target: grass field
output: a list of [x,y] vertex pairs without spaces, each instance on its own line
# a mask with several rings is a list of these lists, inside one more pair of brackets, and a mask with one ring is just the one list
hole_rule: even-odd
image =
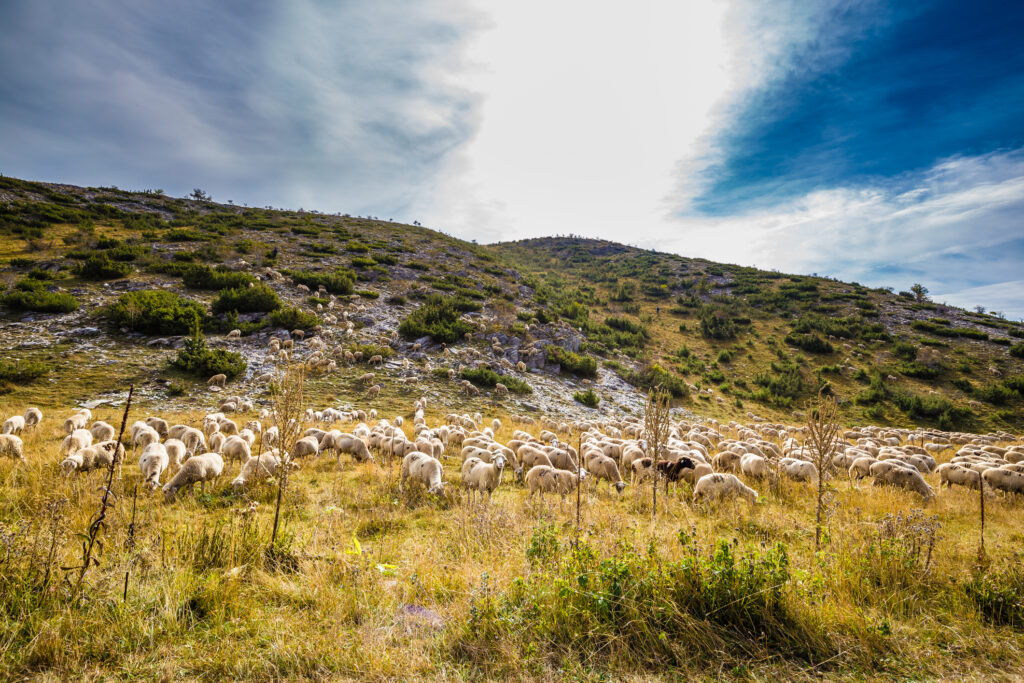
[[[93,472],[68,480],[59,475],[61,423],[66,411],[50,411],[40,428],[25,435],[26,462],[0,461],[0,678],[103,679],[515,679],[636,680],[723,677],[744,679],[1015,678],[1024,666],[1024,586],[1020,500],[998,497],[986,501],[986,560],[979,562],[978,495],[959,488],[942,492],[922,512],[920,498],[909,493],[833,480],[823,550],[815,554],[811,487],[786,481],[751,483],[762,494],[758,504],[732,503],[709,509],[691,506],[686,485],[660,497],[653,523],[649,488],[617,495],[605,485],[583,488],[579,537],[575,525],[575,501],[528,501],[523,487],[506,478],[489,505],[469,505],[458,487],[458,454],[446,461],[447,494],[438,499],[415,487],[399,490],[397,461],[357,464],[347,457],[304,460],[285,491],[280,539],[268,553],[277,487],[270,482],[241,495],[230,487],[239,465],[228,465],[217,484],[165,504],[161,494],[138,489],[138,469],[130,459],[113,487],[115,504],[100,535],[103,545],[77,596],[72,591],[82,554],[82,537],[97,511],[105,472]],[[170,421],[198,424],[203,413],[162,414]],[[504,443],[515,427],[507,415],[489,415],[506,423],[495,437]],[[100,408],[93,417],[119,425],[120,414]],[[21,414],[26,405],[0,404],[2,415]],[[129,421],[150,415],[140,409]]]

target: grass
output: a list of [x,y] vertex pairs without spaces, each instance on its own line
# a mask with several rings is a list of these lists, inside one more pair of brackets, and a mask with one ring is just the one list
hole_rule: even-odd
[[[69,481],[56,475],[62,409],[26,436],[27,464],[0,461],[0,524],[14,560],[1,565],[0,675],[11,680],[46,672],[54,677],[317,678],[337,676],[362,678],[705,678],[713,672],[728,678],[950,678],[1012,676],[1024,663],[1020,626],[1001,604],[1021,597],[1013,562],[1022,537],[1018,528],[1019,502],[999,498],[986,504],[990,570],[977,572],[975,496],[960,489],[944,491],[923,514],[911,495],[837,481],[822,554],[814,555],[811,487],[787,482],[761,488],[762,503],[705,510],[689,506],[683,491],[660,498],[659,522],[648,524],[650,498],[583,490],[583,534],[577,546],[570,506],[530,504],[522,488],[503,483],[489,508],[467,506],[458,490],[440,501],[415,490],[399,492],[395,463],[336,465],[331,458],[306,461],[293,478],[285,504],[281,562],[271,565],[264,552],[273,510],[273,488],[269,484],[244,495],[230,490],[236,464],[205,494],[186,494],[173,505],[140,490],[133,536],[128,527],[137,469],[129,463],[113,489],[121,502],[103,530],[102,562],[87,574],[84,602],[70,604],[59,566],[75,565],[77,540],[95,511],[97,472]],[[502,413],[498,438],[504,442],[519,425]],[[202,412],[163,414],[173,422],[199,423]],[[941,525],[925,572],[931,516]],[[94,417],[117,424],[118,410],[99,408]],[[457,481],[457,461],[446,462],[446,480]],[[26,405],[3,403],[2,414],[22,413]],[[50,547],[56,547],[49,578],[45,574]]]

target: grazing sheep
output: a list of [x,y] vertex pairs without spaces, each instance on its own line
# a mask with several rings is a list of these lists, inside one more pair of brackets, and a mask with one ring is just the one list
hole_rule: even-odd
[[681,475],[682,479],[686,481],[692,486],[696,486],[696,483],[703,477],[714,472],[712,466],[705,462],[690,461],[694,463],[692,468],[687,468],[682,470]]
[[180,438],[190,456],[195,454],[200,447],[205,447],[205,438],[202,431],[189,427],[181,434]]
[[161,474],[168,466],[169,458],[167,450],[165,446],[159,443],[151,443],[144,448],[138,463],[144,481],[153,491],[160,486],[159,479]]
[[170,461],[174,462],[176,466],[180,467],[183,462],[187,450],[184,443],[177,439],[169,439],[163,443],[166,450]]
[[665,483],[665,490],[667,495],[670,482],[676,482],[685,479],[687,471],[693,471],[697,464],[689,457],[684,456],[674,460],[660,460],[658,464],[659,475],[662,477]]
[[224,465],[223,460],[219,454],[208,452],[190,457],[181,467],[175,475],[163,488],[166,502],[173,501],[178,491],[182,489],[188,490],[198,481],[201,485],[201,490],[205,493],[205,483],[216,479],[222,474]]
[[716,471],[740,472],[742,459],[741,455],[731,451],[723,451],[713,457],[712,464]]
[[3,424],[1,433],[5,434],[20,435],[25,427],[27,422],[23,416],[18,415],[8,418]]
[[236,339],[241,337],[241,329],[232,329],[226,336],[226,338],[231,339]]
[[[65,475],[70,476],[76,472],[85,472],[96,469],[109,467],[112,463],[113,453],[99,445],[83,448],[71,453],[61,462],[60,467]],[[123,455],[123,449],[119,449],[119,455]]]
[[159,442],[159,434],[153,429],[147,425],[142,424],[142,427],[135,431],[132,436],[132,454],[134,458],[136,450],[140,447],[144,449],[148,444]]
[[31,407],[26,410],[24,415],[26,427],[33,427],[37,425],[41,422],[43,416],[41,410],[36,407]]
[[855,459],[848,469],[850,479],[858,482],[864,478],[870,475],[870,467],[879,461],[870,456],[862,456]]
[[23,450],[23,443],[21,438],[13,434],[0,434],[0,455],[7,455],[15,459],[20,460],[24,459]]
[[365,396],[368,399],[373,399],[378,397],[382,388],[380,384],[375,384],[367,389]]
[[[920,472],[916,468],[902,467],[893,467],[886,469],[879,469],[877,474],[873,473],[874,478],[873,485],[878,486],[888,485],[919,493],[926,503],[934,497],[934,493],[930,486],[926,483]],[[881,461],[872,467],[873,470],[877,465],[887,461]]]
[[1024,473],[1012,470],[999,468],[992,468],[984,471],[981,476],[985,483],[993,489],[1016,494],[1024,494]]
[[444,486],[442,479],[443,471],[440,461],[422,452],[412,451],[403,457],[400,482],[400,486],[404,490],[406,480],[411,479],[418,481],[426,487],[428,493],[443,494]]
[[111,440],[115,438],[115,430],[113,426],[103,421],[95,421],[89,429],[93,437],[94,441],[99,442]]
[[944,463],[937,468],[937,473],[939,474],[940,488],[944,486],[951,488],[954,484],[963,486],[973,489],[978,489],[982,484],[982,476],[980,472],[958,464],[952,463]]
[[694,488],[694,504],[707,499],[716,501],[726,497],[742,496],[752,503],[756,503],[758,496],[756,491],[742,483],[735,475],[726,473],[713,473],[701,477]]
[[87,416],[83,413],[76,413],[64,421],[64,430],[66,434],[70,434],[79,429],[83,429],[91,418],[91,415]]
[[586,468],[580,468],[578,473],[566,470],[561,470],[545,465],[540,465],[531,469],[526,476],[526,482],[529,489],[529,499],[538,493],[543,501],[543,493],[558,493],[563,501],[568,494],[577,487],[577,477],[580,484],[586,479],[587,473]]
[[226,383],[227,376],[223,373],[214,375],[208,379],[208,385],[217,387],[224,388]]
[[519,450],[517,455],[524,471],[528,471],[537,466],[546,466],[554,469],[552,464],[547,454],[538,448],[532,445],[524,445]]
[[779,461],[780,471],[787,477],[795,481],[816,483],[818,479],[818,473],[814,464],[809,462],[792,458],[783,458]]
[[252,457],[244,463],[238,476],[232,482],[232,487],[237,490],[242,489],[251,484],[275,475],[280,464],[280,458],[274,453],[264,453],[260,455]]
[[60,452],[63,455],[68,455],[91,445],[93,441],[92,433],[85,429],[79,428],[64,438],[61,445]]
[[767,460],[762,456],[752,453],[746,453],[741,457],[740,464],[740,470],[743,475],[753,478],[762,478],[766,476],[768,471]]
[[495,384],[495,392],[500,396],[509,396],[509,391],[508,387],[504,384],[499,382]]
[[161,418],[152,416],[145,419],[145,423],[156,431],[162,439],[166,439],[168,436],[169,426],[167,421]]
[[227,437],[220,452],[224,458],[229,461],[237,460],[241,463],[246,462],[251,456],[250,445],[241,437],[237,435]]
[[228,437],[219,432],[215,432],[207,439],[207,450],[217,452],[223,454],[223,447]]
[[486,492],[489,503],[493,490],[500,486],[500,481],[505,465],[506,458],[500,454],[494,457],[493,462],[488,463],[478,458],[469,458],[462,464],[461,475],[462,482],[469,492],[471,501],[474,491],[479,492],[482,497]]
[[347,453],[353,455],[357,461],[362,462],[373,461],[373,457],[370,452],[364,441],[351,434],[343,433],[339,431],[333,431],[328,433],[330,440],[328,447],[334,450],[340,463],[340,453]]
[[602,479],[609,481],[610,486],[615,488],[616,491],[621,494],[626,485],[622,479],[617,465],[614,459],[606,455],[599,451],[589,451],[584,456],[585,469],[594,476],[596,485],[596,481]]
[[316,436],[308,436],[300,439],[296,442],[291,455],[296,458],[312,455],[318,455],[320,448],[320,443]]

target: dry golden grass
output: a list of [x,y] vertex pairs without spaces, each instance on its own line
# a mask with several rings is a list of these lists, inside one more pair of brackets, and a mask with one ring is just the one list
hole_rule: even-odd
[[[341,469],[331,457],[305,461],[291,479],[283,507],[283,527],[273,567],[266,559],[276,487],[269,483],[242,495],[230,490],[239,465],[229,465],[213,489],[181,495],[175,503],[139,489],[132,532],[133,490],[140,477],[133,461],[115,483],[116,505],[103,531],[100,564],[87,571],[82,601],[73,604],[61,567],[75,567],[81,558],[80,538],[98,508],[100,471],[64,480],[58,468],[63,411],[49,411],[40,429],[25,434],[26,463],[0,460],[0,632],[0,677],[217,679],[350,678],[362,680],[507,678],[651,680],[688,678],[1013,678],[1024,665],[1024,637],[1019,629],[987,623],[964,589],[977,563],[977,498],[960,488],[944,492],[917,518],[920,499],[907,493],[835,480],[821,554],[814,555],[813,488],[789,482],[753,483],[763,498],[756,506],[729,503],[714,509],[693,508],[684,489],[658,496],[658,522],[651,524],[650,493],[616,495],[605,485],[584,490],[582,547],[635,573],[706,555],[724,538],[739,556],[785,544],[789,575],[781,594],[786,633],[807,639],[787,650],[774,641],[701,615],[685,615],[692,641],[658,644],[658,625],[637,621],[619,631],[578,633],[549,607],[563,598],[539,598],[535,622],[508,622],[527,613],[500,606],[521,579],[526,587],[567,579],[566,605],[585,597],[573,574],[562,576],[562,569],[573,564],[573,502],[529,504],[522,488],[505,477],[490,506],[467,506],[457,487],[457,455],[445,462],[449,493],[439,500],[415,489],[399,491],[397,461],[356,464],[343,455]],[[1019,570],[1021,502],[998,497],[987,504],[986,548],[993,567]],[[202,412],[163,415],[172,422],[199,423]],[[120,412],[99,408],[93,417],[119,425]],[[507,415],[487,414],[502,419],[501,442],[517,427]],[[926,562],[932,515],[940,525]],[[3,416],[23,412],[25,405],[0,404]],[[577,641],[572,649],[550,639],[554,632]],[[621,604],[642,608],[635,595],[626,592]],[[646,652],[635,650],[650,631],[652,647]],[[539,562],[535,551],[546,542],[554,543]],[[889,515],[909,520],[879,525]],[[139,408],[128,422],[152,413]]]

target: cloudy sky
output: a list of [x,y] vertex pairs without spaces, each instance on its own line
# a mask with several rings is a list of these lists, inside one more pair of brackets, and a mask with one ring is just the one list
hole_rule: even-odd
[[178,196],[203,187],[217,200],[412,220],[481,243],[568,232],[728,262],[902,288],[924,282],[936,300],[1024,315],[1024,3],[995,0],[685,0],[485,2],[481,0],[222,0],[218,2],[137,0],[4,0],[0,9],[0,173],[33,179],[140,189],[158,187]]

